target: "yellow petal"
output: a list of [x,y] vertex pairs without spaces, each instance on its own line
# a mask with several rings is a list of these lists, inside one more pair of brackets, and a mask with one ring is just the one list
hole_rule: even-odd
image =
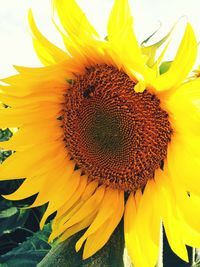
[[190,24],[188,23],[186,27],[185,32],[178,50],[175,58],[169,70],[165,73],[158,77],[154,85],[156,89],[156,90],[160,91],[164,90],[168,90],[177,86],[185,79],[191,70],[196,60],[197,52],[197,42],[192,28]]
[[58,209],[56,216],[53,221],[52,225],[52,229],[51,240],[52,240],[57,237],[66,230],[65,221],[63,218],[65,215],[69,210],[69,209],[73,207],[73,205],[78,205],[77,201],[80,197],[84,190],[86,186],[87,180],[87,176],[83,175],[85,176],[81,176],[80,182],[78,187],[76,191],[74,193],[61,208]]
[[33,16],[31,8],[29,11],[28,18],[30,27],[33,34],[33,42],[35,50],[42,63],[45,65],[49,65],[57,63],[61,61],[63,61],[69,58],[69,56],[63,51],[59,48],[57,47],[45,38],[38,29],[36,25]]
[[200,246],[200,235],[199,231],[200,230],[196,231],[190,227],[186,224],[185,225],[184,221],[181,221],[180,225],[182,234],[184,239],[184,241],[187,245],[192,247],[195,248],[199,248]]
[[100,186],[92,196],[84,203],[83,204],[79,210],[73,215],[70,220],[66,222],[65,226],[66,228],[70,227],[75,224],[80,222],[82,220],[87,216],[89,215],[94,211],[98,209],[101,202],[103,198],[105,192],[105,188],[104,186]]
[[[1,101],[7,105],[13,107],[13,108],[18,107],[25,105],[33,105],[36,103],[41,102],[39,103],[48,102],[57,103],[61,103],[63,102],[62,87],[64,86],[62,86],[58,89],[60,89],[60,94],[58,94],[58,92],[53,91],[55,92],[48,91],[50,92],[46,93],[44,91],[36,93],[36,92],[30,94],[26,96],[20,96],[22,97],[17,96],[13,96],[12,93],[13,93],[16,95],[18,91],[17,88],[14,89],[15,91],[11,93],[10,90],[4,90],[4,93],[1,95],[0,96]],[[44,85],[47,86],[47,85],[48,84]],[[65,89],[66,91],[66,86]]]
[[[159,202],[162,207],[162,211],[163,223],[169,244],[171,248],[174,252],[176,254],[182,259],[188,262],[188,256],[186,247],[184,241],[183,237],[183,233],[181,231],[179,218],[177,216],[178,211],[177,210],[177,205],[174,205],[176,198],[176,197],[172,189],[172,188],[168,174],[166,172],[159,170],[155,178],[159,191],[158,190],[159,193],[157,197]],[[163,199],[167,199],[164,202]]]
[[128,252],[129,255],[135,267],[139,267],[143,266],[146,267],[150,267],[146,257],[143,257],[143,252],[138,238],[138,234],[136,226],[136,218],[137,214],[136,207],[136,202],[134,197],[132,193],[129,196],[128,200],[126,203],[124,219],[124,224],[125,242]]
[[[25,150],[30,146],[42,144],[44,142],[51,142],[56,140],[60,140],[60,142],[62,142],[63,136],[63,132],[60,126],[60,122],[58,121],[53,122],[49,123],[49,121],[47,122],[37,123],[37,125],[26,125],[18,130],[9,141],[5,141],[0,143],[0,147],[4,149],[9,149],[17,151],[21,151]],[[40,129],[40,134],[36,134],[37,130]]]
[[200,130],[199,126],[200,120],[200,89],[199,91],[200,85],[200,79],[197,79],[186,83],[179,87],[176,91],[171,93],[168,98],[165,99],[165,107],[168,111],[170,115],[171,124],[174,129],[174,131],[179,133],[179,135],[182,133],[192,139],[192,136],[200,136]]
[[94,221],[88,229],[84,234],[79,240],[76,245],[76,250],[80,250],[81,247],[84,242],[88,237],[88,236],[92,234],[98,230],[102,224],[104,224],[107,219],[113,215],[114,210],[113,203],[116,203],[118,200],[118,190],[114,190],[107,188],[103,198],[102,203],[99,208],[98,213]]
[[[111,235],[119,223],[123,215],[124,209],[124,192],[120,190],[118,201],[114,204],[115,208],[114,212],[111,218],[110,218],[94,233],[87,238],[84,248],[83,255],[83,259],[89,258],[89,257],[93,255],[104,246],[109,239]],[[76,251],[77,249],[78,243],[76,243]]]
[[25,180],[19,188],[13,193],[8,195],[4,195],[3,197],[10,200],[19,200],[24,199],[33,195],[39,192],[44,183],[46,179],[46,177],[36,177],[29,179],[25,179]]
[[80,199],[66,212],[65,213],[60,219],[58,223],[59,223],[59,227],[64,227],[64,229],[68,229],[67,228],[65,224],[68,220],[74,216],[81,208],[91,197],[94,193],[97,187],[98,187],[98,183],[95,181],[89,182],[85,189]]
[[179,223],[175,220],[175,214],[172,214],[172,212],[169,207],[166,212],[165,216],[163,219],[163,223],[167,237],[169,243],[171,248],[174,252],[176,254],[182,259],[187,262],[188,262],[188,257],[187,250],[184,243],[183,238],[180,227]]
[[[127,209],[125,217],[125,233],[127,241],[127,246],[128,252],[130,249],[130,254],[134,264],[137,266],[141,266],[141,262],[137,257],[136,252],[142,254],[142,251],[146,251],[146,262],[142,263],[142,266],[155,266],[158,259],[159,245],[160,235],[161,215],[157,209],[156,188],[154,180],[149,180],[144,192],[142,196],[137,192],[137,200],[134,201],[131,196],[128,204],[127,205]],[[135,236],[133,241],[130,240]],[[135,244],[132,243],[135,242]]]
[[11,194],[7,195],[4,195],[4,198],[11,200],[20,200],[28,197],[37,193],[43,189],[45,184],[49,182],[51,174],[52,175],[56,176],[56,172],[60,170],[61,166],[64,166],[67,162],[66,155],[61,151],[55,156],[57,149],[52,151],[53,153],[48,152],[48,159],[41,160],[37,163],[35,168],[31,167],[26,173],[27,177],[28,177],[23,183],[16,191]]
[[187,192],[183,190],[177,190],[176,196],[181,220],[190,228],[194,231],[199,232],[200,226],[200,216],[198,212],[197,211],[200,205],[200,197],[190,193],[190,196],[188,196],[188,192]]
[[[53,190],[48,190],[44,191],[44,192],[40,191],[39,195],[44,194],[49,198],[49,203],[47,208],[41,220],[40,224],[40,228],[42,229],[48,216],[59,209],[62,206],[63,202],[68,200],[73,195],[77,188],[79,184],[80,180],[80,170],[74,171],[73,173],[74,165],[71,165],[72,168],[66,168],[66,171],[61,174],[58,173],[58,179],[61,181],[57,181],[57,188],[55,188],[52,193],[51,191]],[[46,186],[43,187],[46,188]]]
[[87,177],[86,175],[82,175],[81,178],[80,183],[75,193],[60,209],[59,208],[55,218],[52,226],[58,222],[58,224],[60,220],[64,215],[76,202],[81,196],[83,193],[86,187],[87,181]]
[[21,152],[17,152],[8,157],[0,166],[0,180],[7,180],[18,179],[28,177],[31,173],[33,174],[37,169],[38,171],[38,163],[39,165],[42,161],[44,162],[48,159],[52,157],[55,157],[56,152],[60,150],[60,151],[64,151],[62,147],[56,143],[48,143],[46,144],[41,145],[40,149],[40,153],[38,153],[38,146],[29,148],[25,151]]
[[156,72],[148,67],[147,67],[145,58],[142,54],[141,49],[136,39],[133,29],[133,16],[132,18],[128,0],[115,0],[114,5],[109,17],[108,26],[108,41],[111,46],[113,51],[110,55],[118,68],[123,70],[134,80],[144,81],[145,80],[147,84],[151,84],[153,80],[154,80],[156,76]]
[[[60,238],[59,241],[63,241],[67,239],[71,236],[87,227],[91,224],[94,219],[96,215],[96,211],[94,212],[90,215],[85,218],[85,219],[78,223],[74,225],[65,231]],[[53,240],[52,239],[51,234],[49,241]]]
[[143,81],[139,81],[134,87],[134,91],[138,93],[142,93],[146,88],[146,83]]
[[[129,53],[129,56],[134,55],[135,60],[139,59],[140,62],[141,58],[141,52],[137,41],[133,31],[133,18],[131,15],[130,7],[128,1],[129,0],[115,0],[114,5],[110,14],[109,20],[108,23],[108,40],[117,48],[125,53]],[[126,48],[129,48],[128,51],[125,51]],[[132,51],[132,54],[128,52]],[[131,48],[132,50],[129,49]]]
[[[187,255],[185,245],[188,245],[194,247],[199,247],[200,241],[199,227],[200,223],[200,217],[197,212],[200,202],[200,198],[192,194],[188,195],[187,191],[181,187],[171,183],[171,180],[163,172],[159,171],[156,176],[156,178],[159,190],[157,196],[159,196],[160,200],[158,198],[158,205],[160,202],[160,211],[164,214],[163,216],[166,228],[166,231],[168,231],[168,236],[170,244],[175,252],[183,259],[187,261]],[[163,205],[163,197],[168,198],[168,205]],[[171,191],[173,187],[174,191]],[[176,205],[172,204],[176,203]],[[165,217],[169,216],[169,218]]]
[[169,174],[174,183],[187,191],[200,195],[200,190],[198,186],[195,186],[198,184],[199,180],[200,160],[199,155],[198,157],[189,150],[187,146],[179,136],[177,135],[178,136],[174,136],[171,142],[168,147],[167,161],[169,170]]
[[142,248],[142,251],[146,251],[146,257],[149,264],[149,266],[155,266],[158,259],[159,247],[160,236],[161,216],[158,209],[157,210],[156,187],[154,180],[152,179],[153,180],[149,180],[146,186],[142,197],[137,209],[136,224],[138,238]]
[[[24,124],[32,123],[40,121],[47,119],[51,119],[56,120],[61,114],[61,107],[57,105],[53,105],[46,103],[39,107],[38,106],[32,107],[24,107],[16,109],[10,108],[5,108],[0,110],[0,127],[3,128],[11,127],[12,128],[18,128]],[[45,111],[48,106],[48,113],[46,112]]]
[[91,40],[94,36],[98,37],[98,34],[88,20],[86,16],[74,0],[55,0],[54,3],[54,7],[58,14],[58,15],[63,27],[69,35],[73,40],[77,40],[77,38],[83,42]]

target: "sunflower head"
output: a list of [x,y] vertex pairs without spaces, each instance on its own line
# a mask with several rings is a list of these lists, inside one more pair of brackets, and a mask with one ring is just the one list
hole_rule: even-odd
[[[102,248],[124,215],[124,228],[126,245],[135,267],[154,267],[158,257],[161,222],[164,226],[170,245],[177,255],[187,260],[186,244],[199,245],[197,226],[192,220],[194,214],[189,205],[196,205],[200,191],[192,182],[199,177],[200,155],[195,145],[199,140],[199,130],[196,126],[199,121],[198,101],[200,80],[184,82],[196,59],[197,44],[191,25],[187,24],[184,35],[176,55],[168,70],[160,76],[159,69],[160,59],[154,61],[151,53],[138,45],[133,29],[133,20],[127,0],[115,0],[108,22],[108,38],[101,38],[74,0],[53,0],[54,14],[59,17],[62,27],[59,31],[66,47],[66,51],[61,50],[45,38],[38,29],[30,11],[29,20],[33,35],[33,41],[36,52],[45,66],[40,68],[32,68],[16,67],[18,74],[3,80],[8,85],[1,88],[1,101],[10,107],[0,109],[0,127],[15,127],[19,129],[10,140],[1,143],[1,147],[15,151],[0,167],[0,180],[26,178],[22,185],[13,193],[4,197],[13,200],[21,199],[38,194],[31,207],[49,203],[41,221],[41,228],[51,213],[57,212],[52,225],[51,241],[56,238],[63,241],[82,229],[88,228],[76,244],[77,252],[84,243],[83,259],[88,258]],[[146,257],[142,257],[142,251],[146,252]]]

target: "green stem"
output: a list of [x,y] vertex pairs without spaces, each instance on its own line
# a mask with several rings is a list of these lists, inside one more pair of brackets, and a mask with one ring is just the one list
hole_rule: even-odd
[[62,267],[117,267],[124,267],[123,258],[124,247],[124,243],[123,226],[121,222],[107,243],[103,248],[90,258],[86,260],[82,260],[82,250],[76,254],[74,247],[76,242],[80,237],[84,233],[82,232],[77,234],[70,238],[64,242],[59,244],[52,248],[46,256],[36,267],[53,267],[57,266]]

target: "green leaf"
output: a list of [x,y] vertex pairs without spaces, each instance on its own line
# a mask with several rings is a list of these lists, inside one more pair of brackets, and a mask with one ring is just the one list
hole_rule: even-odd
[[11,207],[7,209],[0,212],[0,219],[4,219],[14,215],[18,212],[18,209],[15,207]]
[[162,63],[159,68],[159,71],[161,75],[168,71],[168,70],[170,67],[172,63],[172,61],[166,61]]
[[12,250],[7,253],[4,255],[0,256],[0,261],[2,264],[6,264],[6,266],[11,267],[13,266],[18,267],[35,267],[43,258],[49,251],[51,247],[50,244],[49,245],[47,241],[51,230],[51,226],[50,223],[45,226],[43,230],[35,233],[30,237],[28,237],[26,241],[20,244]]
[[4,234],[5,233],[9,233],[14,231],[19,227],[23,227],[25,223],[29,213],[29,210],[23,210],[13,206],[11,201],[7,201],[3,199],[0,202],[0,207],[1,205],[0,212],[0,236]]

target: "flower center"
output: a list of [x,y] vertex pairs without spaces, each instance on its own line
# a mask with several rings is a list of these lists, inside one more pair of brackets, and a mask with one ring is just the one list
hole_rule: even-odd
[[63,120],[66,145],[71,156],[82,171],[88,175],[89,179],[96,180],[101,184],[126,191],[134,191],[145,186],[148,180],[153,178],[156,169],[161,167],[167,154],[167,147],[172,135],[172,129],[168,119],[168,115],[160,106],[160,102],[156,95],[150,93],[146,90],[142,93],[136,93],[134,90],[135,83],[130,79],[128,75],[112,66],[104,65],[97,65],[86,69],[83,75],[78,76],[67,92]]

